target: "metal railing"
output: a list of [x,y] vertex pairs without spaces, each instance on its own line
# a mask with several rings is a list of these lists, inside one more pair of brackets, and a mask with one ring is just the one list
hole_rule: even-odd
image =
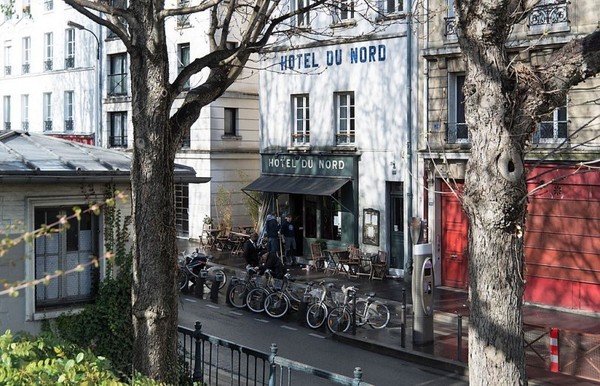
[[354,370],[353,378],[324,370],[299,362],[277,356],[278,349],[276,344],[272,344],[269,353],[259,351],[201,332],[201,322],[196,322],[194,329],[178,326],[179,342],[179,354],[186,364],[185,368],[189,369],[189,377],[193,380],[216,386],[220,384],[255,385],[293,385],[314,384],[317,377],[338,385],[373,386],[362,381],[362,371],[358,366]]

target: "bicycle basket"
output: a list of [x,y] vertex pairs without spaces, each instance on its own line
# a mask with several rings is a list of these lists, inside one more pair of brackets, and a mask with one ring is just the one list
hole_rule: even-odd
[[336,292],[332,293],[332,299],[338,304],[343,304],[344,302],[344,293],[340,292]]
[[255,276],[253,279],[257,287],[264,287],[266,282],[264,276]]
[[277,290],[281,290],[283,287],[283,285],[284,281],[280,279],[273,279],[273,288]]
[[323,291],[321,288],[313,288],[309,293],[310,296],[316,298],[320,299],[322,297]]

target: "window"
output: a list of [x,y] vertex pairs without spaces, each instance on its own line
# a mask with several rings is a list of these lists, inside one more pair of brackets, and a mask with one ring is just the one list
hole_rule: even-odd
[[224,108],[224,136],[237,136],[237,109],[233,108]]
[[110,55],[109,59],[108,90],[108,96],[120,96],[127,95],[127,54],[123,53],[121,54]]
[[28,131],[29,127],[29,96],[30,95],[25,94],[21,95],[21,126],[23,131]]
[[109,123],[110,127],[109,140],[109,147],[116,147],[127,148],[127,112],[114,112],[109,114]]
[[4,48],[4,74],[7,75],[11,75],[12,70],[11,63],[11,41],[5,41]]
[[4,125],[4,129],[6,130],[10,130],[11,128],[11,118],[10,114],[11,106],[11,97],[9,96],[4,96],[3,99],[3,109]]
[[44,71],[51,71],[53,68],[53,33],[45,33],[44,36]]
[[[186,28],[191,26],[189,20],[190,16],[191,15],[188,14],[184,15],[178,15],[177,18],[177,28]],[[178,7],[180,8],[184,8],[189,6],[190,4],[189,0],[179,0],[178,3]]]
[[70,28],[65,30],[65,46],[66,44],[65,51],[66,55],[65,60],[65,67],[66,69],[75,67],[75,30],[72,28]]
[[[118,8],[124,10],[128,7],[128,1],[126,0],[110,0],[108,1],[113,7]],[[128,28],[128,24],[126,20],[122,17],[118,16],[117,19],[123,26],[126,31]],[[107,33],[107,39],[115,39],[119,37],[113,32],[113,31],[109,29]]]
[[[93,258],[99,254],[97,237],[99,225],[98,217],[90,213],[83,212],[79,220],[75,218],[68,220],[68,226],[63,227],[59,232],[50,232],[46,236],[35,239],[35,279],[42,279],[48,274],[53,274],[58,271],[69,272],[45,283],[38,284],[35,288],[35,304],[36,310],[45,310],[58,307],[89,302],[93,299],[93,291],[99,279],[99,270],[92,264]],[[72,213],[70,208],[37,207],[34,211],[36,230],[47,224],[55,223],[59,219]],[[82,210],[86,210],[87,206],[81,206]]]
[[355,5],[354,0],[339,0],[337,3],[337,8],[334,19],[334,23],[337,23],[354,18],[355,8],[354,10]]
[[309,96],[305,94],[301,95],[292,95],[292,120],[293,124],[292,135],[292,139],[293,145],[299,145],[308,144],[310,141],[310,119],[309,100]]
[[354,93],[352,92],[334,93],[335,101],[336,137],[336,145],[351,144],[355,143],[355,114]]
[[178,236],[183,237],[189,237],[189,184],[175,184],[175,213],[176,227]]
[[30,72],[31,52],[31,38],[29,37],[24,37],[22,40],[22,74],[26,74]]
[[64,118],[65,122],[64,131],[72,131],[74,127],[73,119],[74,93],[73,91],[65,91],[64,96]]
[[465,76],[461,74],[449,74],[448,95],[448,114],[447,137],[447,142],[450,144],[463,143],[470,143],[465,117],[465,113],[464,104],[465,98],[463,90],[465,78]]
[[[296,25],[299,27],[310,27],[310,10],[305,12],[297,15],[296,18]],[[300,9],[304,8],[310,5],[310,0],[295,0],[292,4],[293,10],[291,11],[296,11]]]
[[562,142],[567,139],[567,127],[568,123],[567,106],[565,105],[542,117],[534,136],[534,143],[553,143]]
[[[190,43],[183,43],[178,45],[178,75],[190,62]],[[190,90],[190,80],[188,79],[184,85],[182,90]]]
[[43,96],[43,113],[44,127],[44,131],[48,131],[52,130],[52,93],[44,93]]
[[44,9],[47,11],[49,11],[53,9],[53,0],[44,0]]
[[379,0],[381,1],[380,6],[381,4],[381,13],[384,14],[389,14],[402,12],[404,10],[403,5],[403,0]]
[[319,238],[329,240],[341,240],[342,228],[342,214],[341,207],[339,203],[341,199],[341,194],[339,190],[332,196],[305,196],[305,221],[304,226],[306,238]]

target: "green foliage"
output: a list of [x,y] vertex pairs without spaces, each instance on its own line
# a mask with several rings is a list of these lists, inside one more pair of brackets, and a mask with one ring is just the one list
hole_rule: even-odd
[[117,378],[110,370],[109,364],[104,358],[95,356],[88,350],[82,351],[74,345],[63,342],[45,335],[35,338],[25,334],[13,337],[9,330],[0,337],[0,384],[9,386],[32,385],[53,385],[57,384],[72,385],[121,385]]
[[79,313],[60,316],[51,323],[50,327],[52,331],[62,338],[81,347],[88,347],[95,353],[109,359],[117,372],[126,377],[130,376],[133,339],[132,319],[131,312],[132,254],[129,244],[129,226],[131,222],[131,217],[123,217],[122,211],[114,206],[107,205],[104,211],[104,221],[105,249],[115,258],[107,259],[106,264],[107,278],[100,283],[95,302],[87,306]]
[[216,198],[216,202],[217,214],[219,215],[220,225],[227,228],[232,226],[232,211],[231,192],[225,189],[224,185],[219,185],[219,187]]

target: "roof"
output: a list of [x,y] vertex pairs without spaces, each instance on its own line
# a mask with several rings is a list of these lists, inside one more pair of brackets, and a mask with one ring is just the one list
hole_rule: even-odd
[[[130,182],[131,155],[123,151],[103,148],[65,140],[41,134],[8,130],[0,132],[0,182],[53,182],[59,180],[80,181],[91,180],[95,182]],[[175,164],[175,181],[182,183],[201,183],[210,181],[210,177],[197,177],[194,169],[185,165]]]

